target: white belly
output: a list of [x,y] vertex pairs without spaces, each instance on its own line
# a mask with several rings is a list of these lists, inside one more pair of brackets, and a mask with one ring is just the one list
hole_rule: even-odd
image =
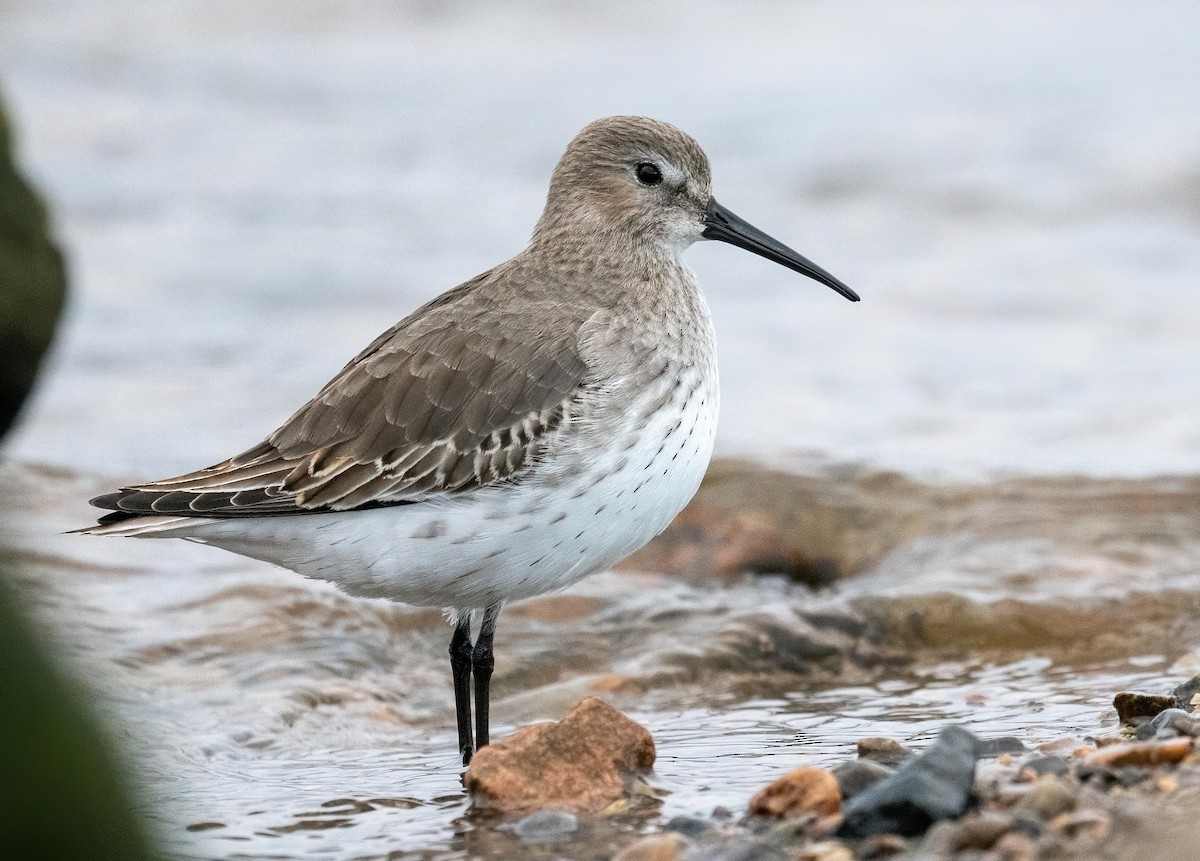
[[646,416],[638,410],[655,402],[655,393],[644,393],[623,404],[617,399],[579,432],[567,435],[519,484],[490,487],[443,500],[351,512],[208,522],[195,528],[192,539],[275,563],[304,575],[332,582],[351,594],[419,605],[472,608],[561,589],[626,557],[661,532],[694,495],[709,463],[716,429],[718,398],[715,368],[688,369],[675,402]]

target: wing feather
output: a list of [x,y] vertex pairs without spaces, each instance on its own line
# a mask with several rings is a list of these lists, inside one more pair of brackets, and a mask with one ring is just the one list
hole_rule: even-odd
[[485,293],[459,288],[429,304],[376,339],[313,398],[259,445],[206,469],[129,488],[92,500],[99,507],[132,514],[227,517],[299,513],[407,503],[518,479],[522,470],[534,460],[550,435],[559,430],[587,386],[587,369],[580,355],[577,334],[583,320],[551,302],[519,316]]

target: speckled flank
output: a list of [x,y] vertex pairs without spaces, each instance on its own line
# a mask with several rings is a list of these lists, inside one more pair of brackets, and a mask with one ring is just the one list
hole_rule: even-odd
[[[332,581],[351,594],[436,606],[481,607],[502,598],[517,599],[563,588],[618,561],[661,532],[697,490],[711,455],[717,423],[718,393],[714,366],[679,368],[680,386],[665,379],[661,386],[674,394],[650,415],[643,407],[662,398],[659,388],[631,392],[623,386],[594,404],[578,435],[563,439],[520,485],[484,489],[469,496],[418,505],[359,511],[352,516],[323,514],[256,519],[251,531],[242,520],[211,521],[193,530],[193,539],[280,564],[304,575]],[[607,437],[610,449],[599,454],[593,447],[598,436]]]

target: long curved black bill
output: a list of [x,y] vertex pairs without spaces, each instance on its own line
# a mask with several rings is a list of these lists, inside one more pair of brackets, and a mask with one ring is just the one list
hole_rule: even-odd
[[830,287],[851,301],[861,301],[857,293],[830,274],[795,251],[759,230],[711,198],[707,207],[705,221],[706,226],[702,234],[704,238],[722,241],[749,251],[809,277]]

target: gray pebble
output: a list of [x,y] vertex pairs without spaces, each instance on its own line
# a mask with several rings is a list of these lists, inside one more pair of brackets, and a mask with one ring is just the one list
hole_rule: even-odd
[[881,737],[869,737],[858,740],[857,749],[859,758],[873,761],[885,766],[893,767],[912,758],[916,752],[892,739]]
[[682,815],[671,817],[665,825],[665,830],[678,833],[686,837],[693,838],[713,829],[713,824],[706,819]]
[[1193,736],[1200,735],[1200,723],[1194,719],[1183,709],[1171,708],[1161,712],[1148,722],[1138,727],[1134,736],[1140,740],[1163,739],[1184,736]]
[[1062,757],[1050,755],[1033,757],[1023,764],[1022,768],[1030,769],[1037,775],[1049,774],[1059,776],[1065,774],[1069,768],[1068,762]]
[[787,861],[783,851],[771,843],[763,840],[753,840],[746,842],[739,841],[728,845],[713,853],[703,856],[708,861]]
[[578,820],[574,815],[565,811],[549,809],[535,812],[521,819],[512,826],[512,831],[522,842],[531,843],[557,842],[565,839],[578,829]]
[[831,771],[837,781],[842,795],[843,803],[847,802],[883,779],[892,774],[892,770],[872,760],[860,759],[841,764],[835,767]]
[[1076,804],[1076,795],[1067,784],[1055,776],[1046,776],[1039,779],[1029,791],[1021,799],[1016,806],[1014,814],[1034,817],[1042,821],[1048,821],[1063,813],[1073,810]]
[[978,739],[964,727],[951,725],[942,729],[934,743],[921,755],[907,762],[892,775],[871,787],[850,801],[844,809],[844,819],[837,832],[838,837],[857,838],[878,834],[921,835],[935,822],[961,817],[970,802],[978,753]]
[[981,739],[980,744],[980,754],[981,758],[997,757],[1003,754],[1016,754],[1025,753],[1028,749],[1022,741],[1014,736],[1005,736],[989,739]]
[[1200,675],[1196,675],[1187,681],[1174,688],[1172,694],[1176,704],[1185,709],[1190,709],[1192,700],[1195,695],[1200,692]]

